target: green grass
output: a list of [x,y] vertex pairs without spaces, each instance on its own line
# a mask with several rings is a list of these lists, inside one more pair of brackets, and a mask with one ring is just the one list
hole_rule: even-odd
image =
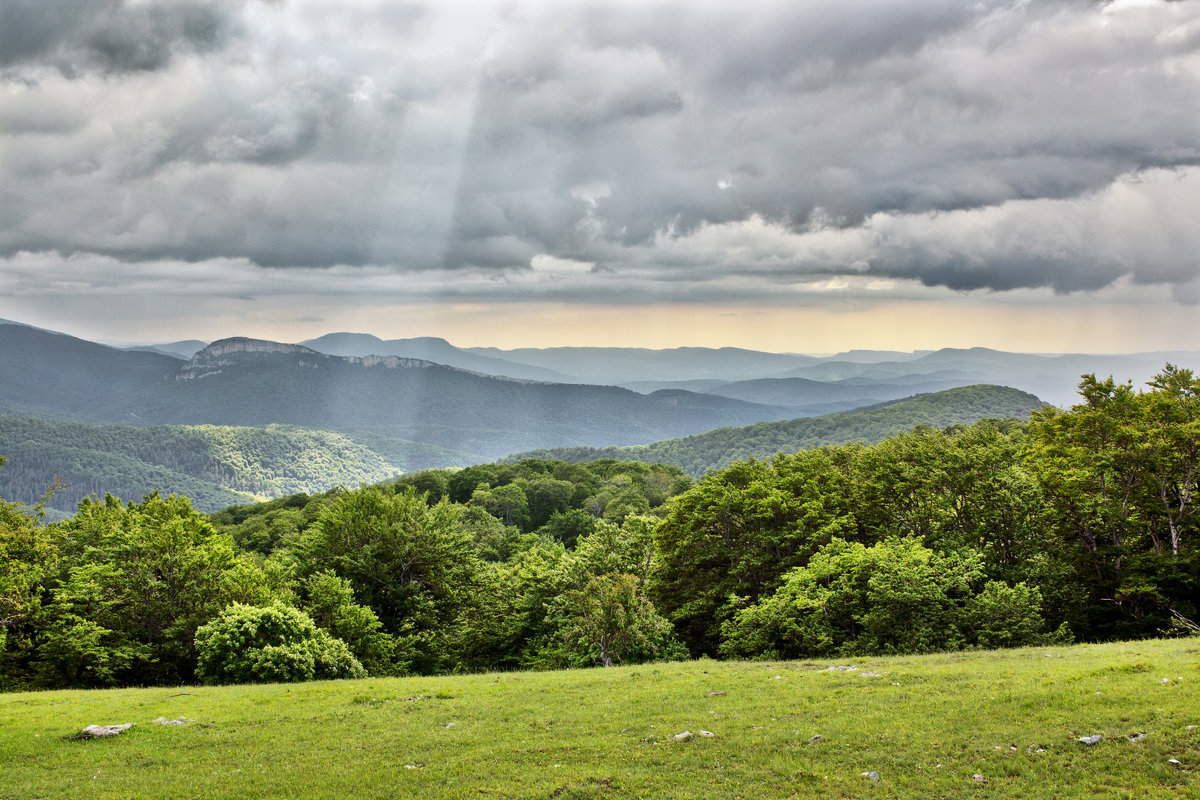
[[[798,798],[1200,798],[1200,726],[1200,697],[1200,641],[1195,638],[1070,647],[814,662],[695,662],[546,673],[513,673],[259,686],[62,691],[0,695],[0,798],[337,798]],[[80,741],[70,738],[87,724],[136,723],[130,732],[114,739]],[[678,742],[670,738],[684,730],[710,730],[718,736]],[[195,720],[181,727],[151,724],[158,716]],[[1094,733],[1106,738],[1091,748],[1075,740]],[[854,671],[820,671],[837,663],[859,667]],[[1125,737],[1145,733],[1137,744]],[[877,771],[878,783],[862,776]]]

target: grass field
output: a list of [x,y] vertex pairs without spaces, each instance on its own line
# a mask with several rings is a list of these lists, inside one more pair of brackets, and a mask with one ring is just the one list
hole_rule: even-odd
[[[461,798],[985,798],[1200,798],[1200,640],[1194,638],[1101,645],[819,662],[696,662],[547,673],[515,673],[257,686],[62,691],[0,695],[0,798]],[[72,739],[86,724],[136,723],[127,733],[111,739]],[[674,734],[704,729],[717,735],[676,742]],[[157,717],[192,719],[180,727],[152,723]],[[1105,739],[1091,747],[1076,738],[1099,734]]]

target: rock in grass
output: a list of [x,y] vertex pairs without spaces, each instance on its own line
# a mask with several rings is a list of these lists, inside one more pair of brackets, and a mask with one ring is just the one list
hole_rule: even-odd
[[811,737],[808,741],[809,745],[815,744],[823,740],[823,735],[818,734]]
[[705,694],[710,697],[719,696],[723,696],[727,695],[727,691],[710,691]]
[[879,781],[880,779],[879,773],[877,771],[861,772],[860,774],[863,776],[873,781]]
[[1173,758],[1168,760],[1168,764],[1178,768],[1182,766],[1182,761]]
[[103,737],[116,736],[132,727],[134,723],[125,723],[127,724],[107,725],[90,725],[83,729],[79,735],[82,737],[99,738]]
[[702,737],[715,737],[716,735],[715,733],[705,730],[699,730],[698,735]]
[[690,730],[686,730],[673,736],[672,739],[676,741],[686,741],[692,739],[695,735]]
[[169,720],[160,716],[151,722],[162,725],[182,726],[193,720],[183,717],[175,720]]
[[982,784],[987,784],[988,781],[982,774],[976,773],[971,776],[973,780],[977,783]]
[[1146,733],[1142,732],[1141,732],[1127,736],[1129,741],[1134,743],[1139,742],[1146,737]]
[[1104,739],[1101,735],[1091,735],[1093,736],[1079,737],[1077,741],[1088,746],[1095,745]]

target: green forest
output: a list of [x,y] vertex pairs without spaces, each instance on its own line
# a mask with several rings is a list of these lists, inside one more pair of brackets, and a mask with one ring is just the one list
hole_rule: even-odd
[[593,666],[701,656],[754,659],[928,652],[1195,633],[1200,587],[1196,501],[1200,462],[1200,378],[1169,365],[1144,390],[1088,375],[1080,383],[1080,402],[1066,411],[1044,406],[1028,419],[916,428],[872,444],[857,442],[737,461],[695,480],[678,466],[606,459],[581,464],[543,458],[417,473],[371,487],[292,496],[204,516],[185,497],[150,495],[136,503],[85,497],[72,518],[47,524],[36,507],[0,502],[0,685],[5,689],[218,683]]

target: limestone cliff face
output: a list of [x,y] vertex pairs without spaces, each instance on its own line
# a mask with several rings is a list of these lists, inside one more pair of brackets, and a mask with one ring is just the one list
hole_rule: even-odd
[[438,366],[432,362],[417,359],[392,356],[341,357],[326,355],[300,345],[261,340],[244,337],[233,337],[216,341],[196,353],[190,361],[175,374],[175,381],[195,380],[219,373],[225,368],[265,358],[292,357],[298,367],[317,367],[323,364],[333,364],[337,363],[393,369],[406,368],[425,368]]
[[293,354],[323,358],[328,357],[300,345],[289,344],[243,337],[232,337],[213,342],[195,354],[191,362],[211,362],[222,357],[237,354]]
[[[345,362],[371,367],[378,366],[394,369],[399,368],[426,368],[440,365],[425,360],[395,356],[387,356],[369,355],[364,357],[351,356],[342,358]],[[446,369],[456,369],[447,366]]]

